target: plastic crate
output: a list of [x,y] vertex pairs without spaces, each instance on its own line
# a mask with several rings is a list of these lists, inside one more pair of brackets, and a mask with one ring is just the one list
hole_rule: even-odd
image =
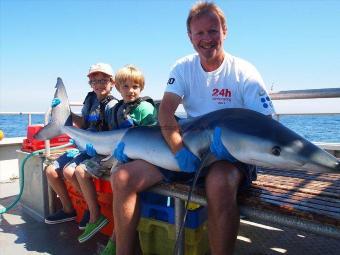
[[[109,222],[106,226],[102,228],[100,232],[108,236],[111,236],[114,226],[113,216],[112,209],[112,193],[107,193],[97,192],[97,197],[101,212],[109,221]],[[82,218],[84,213],[87,208],[87,204],[82,195],[77,192],[69,182],[65,180],[65,184],[67,188],[68,192],[69,195],[75,210],[76,210],[77,214],[76,222],[77,220],[78,224]]]
[[[37,140],[33,138],[36,133],[44,127],[41,125],[32,125],[27,127],[27,138],[23,140],[22,148],[21,149],[22,151],[31,152],[45,148],[45,142],[43,141]],[[50,142],[50,146],[53,147],[63,145],[69,142],[70,138],[70,137],[65,134],[62,134],[51,139]],[[71,146],[69,147],[73,147],[75,146]]]
[[[146,255],[156,254],[161,255],[172,255],[174,249],[176,238],[175,230],[175,226],[161,221],[154,220],[143,218],[141,218],[138,228],[140,242],[143,254]],[[207,228],[207,224],[205,223],[196,229],[185,228],[185,255],[203,255],[209,252],[209,248]]]
[[[148,192],[144,192],[141,197],[141,217],[148,218],[163,221],[171,224],[175,224],[175,212],[173,198],[170,199],[166,196],[161,195]],[[202,225],[207,219],[207,207],[199,207],[194,210],[188,210],[185,227],[194,229]]]
[[111,186],[110,181],[96,178],[93,178],[93,183],[94,181],[95,187],[97,192],[108,193],[112,193],[112,189]]

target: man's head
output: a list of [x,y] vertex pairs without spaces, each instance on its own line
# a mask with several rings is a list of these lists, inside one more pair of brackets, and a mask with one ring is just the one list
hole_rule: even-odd
[[207,2],[199,1],[192,7],[187,18],[187,23],[186,21],[187,28],[187,32],[189,33],[191,32],[190,25],[193,18],[197,18],[209,12],[214,13],[219,17],[220,23],[225,34],[227,33],[227,24],[225,16],[222,10],[215,4],[211,2]]
[[[224,57],[223,43],[226,37],[227,33],[227,29],[226,20],[224,15],[221,9],[213,3],[205,2],[199,2],[193,6],[190,11],[187,20],[187,29],[188,35],[195,49],[198,53],[201,59],[201,63],[204,68],[209,70],[206,71],[210,71],[209,69],[214,69],[216,64],[217,68],[222,62]],[[210,66],[206,63],[214,63]]]
[[144,88],[144,86],[145,82],[144,77],[141,71],[135,67],[131,65],[127,65],[116,72],[115,79],[115,84],[116,88],[120,93],[125,103],[133,102],[139,98],[141,92]]
[[108,96],[114,84],[113,73],[111,66],[109,64],[99,63],[98,63],[91,66],[88,73],[89,83],[91,87],[96,94],[98,99],[101,100]]

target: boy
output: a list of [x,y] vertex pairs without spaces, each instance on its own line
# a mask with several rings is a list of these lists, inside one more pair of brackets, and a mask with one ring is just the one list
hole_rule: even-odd
[[[113,107],[116,101],[110,93],[114,84],[113,73],[111,66],[103,63],[99,63],[91,66],[88,75],[90,85],[93,91],[88,93],[84,101],[81,116],[76,115],[72,113],[73,122],[77,127],[93,131],[101,131],[108,130],[108,125],[105,120],[104,115],[109,109]],[[76,218],[76,214],[64,183],[63,177],[69,181],[75,187],[77,191],[81,192],[78,182],[74,173],[76,166],[85,160],[91,157],[84,152],[78,153],[75,149],[64,154],[46,168],[46,173],[48,181],[53,190],[58,194],[62,204],[62,209],[53,214],[46,217],[45,222],[48,224],[53,224],[65,222],[73,220]],[[88,211],[86,211],[79,225],[79,229],[84,229],[89,217]],[[60,101],[52,101],[52,107],[54,107],[60,103]]]
[[[116,88],[120,93],[123,99],[121,100],[112,108],[111,113],[108,117],[109,129],[125,128],[129,127],[145,125],[155,125],[157,122],[157,111],[153,105],[153,103],[148,102],[146,98],[141,98],[140,94],[144,87],[144,76],[137,68],[131,65],[128,65],[118,70],[115,76],[115,84]],[[99,178],[101,176],[110,174],[110,166],[107,162],[100,161],[105,157],[100,155],[96,155],[96,153],[92,145],[88,143],[87,148],[88,154],[97,156],[93,158],[85,161],[76,168],[76,176],[85,199],[88,205],[90,213],[90,218],[89,222],[86,226],[84,233],[78,238],[78,242],[84,242],[89,239],[108,223],[108,221],[104,216],[100,214],[100,209],[97,201],[95,188],[91,179],[93,177]],[[107,246],[103,252],[103,254],[109,254],[114,252],[114,245],[111,239],[110,239]],[[114,239],[114,235],[112,235],[112,239]]]

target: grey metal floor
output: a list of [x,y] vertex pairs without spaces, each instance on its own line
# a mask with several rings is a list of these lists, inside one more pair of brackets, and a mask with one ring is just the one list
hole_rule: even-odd
[[[83,244],[78,243],[77,238],[81,233],[75,222],[52,225],[48,225],[42,222],[38,222],[23,212],[22,208],[19,203],[14,209],[7,214],[0,216],[0,255],[43,254],[54,254],[58,255],[79,254],[98,254],[107,242],[107,237],[101,234],[97,234],[94,238]],[[307,254],[312,255],[327,254],[331,255],[339,254],[340,246],[340,240],[310,234],[283,227],[263,225],[259,222],[255,223],[242,219],[239,231],[235,254],[239,255],[290,254],[296,255]],[[8,205],[15,197],[18,192],[18,180],[7,183],[0,183],[0,205]]]

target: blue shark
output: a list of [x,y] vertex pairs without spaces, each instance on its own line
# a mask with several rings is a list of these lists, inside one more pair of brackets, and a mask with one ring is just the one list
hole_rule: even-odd
[[[220,129],[220,137],[222,144],[233,160],[261,167],[322,172],[340,172],[340,163],[335,157],[286,127],[276,120],[257,112],[248,109],[236,108],[215,111],[199,117],[179,121],[184,143],[196,156],[202,159],[209,152],[215,129]],[[61,103],[52,109],[50,122],[34,136],[38,140],[46,140],[64,133],[72,138],[79,150],[85,150],[87,144],[92,144],[98,154],[110,157],[120,143],[124,143],[124,154],[131,159],[141,159],[160,167],[174,171],[180,171],[174,155],[163,138],[160,126],[145,126],[99,132],[92,132],[73,127],[70,107],[65,87],[61,78],[58,78],[54,98],[60,99]],[[207,165],[219,160],[214,156],[207,160],[203,160]]]

